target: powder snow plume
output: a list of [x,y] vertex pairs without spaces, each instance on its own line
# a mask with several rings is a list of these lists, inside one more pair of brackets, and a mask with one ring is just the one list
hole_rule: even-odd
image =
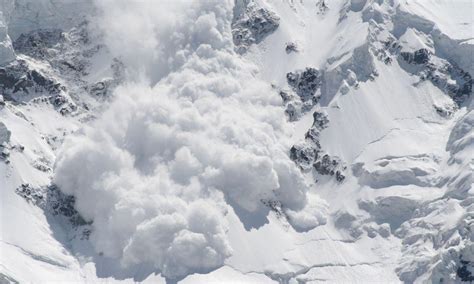
[[115,91],[114,100],[100,118],[65,141],[56,161],[54,181],[63,192],[76,196],[76,208],[85,219],[92,221],[93,230],[90,239],[96,251],[107,257],[118,259],[123,267],[143,264],[151,266],[167,278],[179,278],[193,272],[209,271],[222,265],[233,252],[226,235],[227,228],[226,215],[229,210],[264,216],[270,211],[263,201],[278,202],[292,225],[297,229],[306,230],[326,222],[326,204],[320,199],[311,195],[311,206],[307,201],[308,186],[299,170],[287,155],[290,145],[284,142],[290,130],[285,117],[281,101],[268,84],[256,78],[256,67],[235,54],[230,28],[233,10],[233,0],[210,0],[206,1],[108,1],[97,1],[102,13],[97,23],[105,35],[108,46],[112,53],[123,61],[127,69],[128,77]]

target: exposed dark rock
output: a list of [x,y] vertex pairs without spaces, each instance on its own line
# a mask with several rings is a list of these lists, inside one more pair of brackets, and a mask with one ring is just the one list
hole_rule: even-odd
[[286,105],[285,113],[287,114],[289,122],[290,121],[295,121],[300,117],[301,113],[301,108],[298,108],[296,104],[292,102],[291,102]]
[[461,264],[458,268],[456,272],[456,273],[460,280],[464,282],[468,282],[472,283],[474,280],[474,276],[470,270],[468,268],[469,265],[472,268],[474,265],[469,262],[469,261],[462,260],[460,262]]
[[267,200],[261,199],[262,204],[263,204],[268,207],[271,211],[275,212],[276,216],[279,218],[284,217],[285,215],[282,209],[282,205],[280,201],[274,200]]
[[472,84],[473,82],[472,77],[469,73],[454,65],[448,63],[440,67],[430,64],[427,65],[425,70],[422,72],[420,76],[422,80],[429,80],[436,86],[449,95],[458,106],[461,106],[472,94]]
[[[472,95],[472,77],[473,76],[456,65],[442,59],[438,60],[445,63],[439,64],[432,63],[430,59],[432,55],[427,49],[420,49],[414,52],[399,52],[400,57],[403,61],[417,67],[413,68],[402,65],[401,63],[402,68],[409,72],[420,76],[421,80],[429,80],[437,87],[450,96],[457,105],[460,106]],[[396,49],[391,49],[390,51],[395,54],[399,51]],[[392,45],[396,44],[394,41],[393,43],[387,45]]]
[[336,172],[336,179],[339,183],[340,182],[344,181],[345,177],[344,173],[343,175],[338,169]]
[[318,10],[318,14],[324,14],[329,10],[329,6],[327,5],[326,0],[319,0],[316,4]]
[[38,58],[42,58],[50,55],[49,49],[53,47],[60,42],[64,40],[64,35],[62,30],[58,29],[39,29],[19,36],[18,39],[13,42],[13,46],[15,51],[21,53],[34,57]]
[[456,107],[451,105],[447,105],[441,106],[433,105],[434,108],[438,114],[442,117],[450,117],[454,114],[457,109]]
[[48,213],[54,216],[61,216],[65,218],[75,227],[90,224],[90,222],[86,222],[74,208],[75,200],[74,196],[64,194],[54,185],[44,188],[36,188],[27,183],[21,185],[15,190],[17,194],[29,202],[39,207]]
[[312,167],[311,166],[316,159],[318,155],[318,151],[319,151],[315,146],[308,143],[300,143],[302,144],[297,144],[293,146],[290,150],[290,158],[303,170],[308,170]]
[[315,105],[318,101],[320,96],[316,96],[316,91],[320,88],[322,80],[321,74],[317,69],[308,67],[303,71],[288,72],[286,76],[288,84],[295,92],[299,96],[303,102],[310,101]]
[[331,175],[331,176],[335,174],[338,163],[335,159],[331,159],[331,157],[327,154],[326,154],[322,156],[322,158],[314,163],[313,166],[318,173],[322,175]]
[[405,61],[411,64],[427,64],[430,60],[430,52],[426,49],[423,48],[416,51],[412,53],[410,52],[401,52],[400,54]]
[[293,52],[298,52],[298,48],[296,44],[297,43],[291,42],[287,42],[285,48],[286,53],[289,54]]
[[326,114],[316,111],[313,114],[313,126],[320,130],[320,131],[326,128],[329,123],[329,121]]
[[247,4],[243,13],[238,14],[234,14],[234,19],[232,25],[232,29],[233,41],[236,47],[236,51],[243,54],[252,44],[261,42],[263,39],[278,28],[280,19],[275,13],[257,5],[254,1]]
[[292,98],[292,97],[288,92],[284,91],[280,91],[279,94],[281,97],[284,103],[285,103],[291,100]]
[[304,141],[293,146],[290,150],[290,157],[303,171],[309,171],[312,167],[319,175],[327,175],[334,176],[338,182],[343,182],[346,176],[342,173],[346,168],[337,157],[333,157],[323,151],[319,139],[321,131],[326,128],[329,122],[326,114],[317,111],[313,113],[313,126],[305,133],[305,141]]
[[30,68],[30,67],[24,60],[19,60],[0,68],[0,90],[5,94],[9,95],[23,93],[27,94],[34,93],[38,93],[59,94],[64,88],[61,84],[44,74],[36,70]]

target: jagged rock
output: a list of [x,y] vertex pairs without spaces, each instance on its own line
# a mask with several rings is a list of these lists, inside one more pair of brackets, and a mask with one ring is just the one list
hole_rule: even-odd
[[265,8],[259,6],[254,2],[247,3],[247,4],[242,13],[235,13],[232,25],[232,32],[234,44],[238,53],[242,53],[246,52],[250,45],[259,43],[267,36],[278,28],[280,19],[275,13]]
[[324,112],[316,111],[313,114],[313,126],[305,133],[305,141],[295,145],[290,150],[290,158],[303,170],[307,171],[314,167],[316,172],[322,175],[327,175],[334,176],[338,182],[344,181],[345,177],[343,173],[346,167],[342,165],[340,159],[336,157],[332,157],[328,154],[323,152],[319,139],[321,131],[328,126],[329,121],[326,114]]
[[[438,57],[432,64],[431,57],[433,56],[431,52],[424,48],[412,52],[400,52],[399,56],[406,64],[400,64],[400,66],[410,73],[419,75],[422,80],[429,80],[436,86],[451,97],[456,104],[460,107],[472,94],[472,78],[471,74],[454,64]],[[386,48],[397,44],[396,41],[388,40],[385,44]],[[392,53],[397,54],[401,48],[393,48],[389,51]],[[413,68],[409,67],[410,66],[417,66]]]
[[39,29],[25,34],[22,34],[13,42],[13,46],[16,52],[22,53],[34,57],[39,58],[43,58],[47,56],[51,56],[51,52],[49,49],[53,47],[60,42],[64,40],[64,35],[62,30],[58,29]]
[[329,6],[327,5],[326,0],[319,0],[316,4],[316,6],[318,10],[317,14],[324,14],[329,10]]
[[286,76],[288,84],[295,92],[301,99],[303,102],[312,101],[315,105],[318,101],[320,96],[315,96],[317,90],[320,88],[322,79],[321,74],[318,70],[314,68],[309,67],[302,71],[289,72]]
[[341,171],[345,170],[345,166],[342,166],[339,158],[335,157],[331,157],[329,154],[325,154],[321,156],[323,157],[317,157],[315,163],[314,162],[313,167],[316,171],[316,172],[322,175],[326,175],[335,176],[336,180],[340,182],[344,181],[345,177],[345,175]]
[[286,53],[289,54],[293,52],[298,52],[298,48],[296,43],[292,42],[287,42],[285,48]]
[[340,182],[344,181],[345,177],[345,175],[340,172],[342,171],[337,170],[336,173],[336,179],[339,183]]
[[464,282],[470,282],[474,281],[474,276],[472,272],[471,272],[474,266],[474,264],[469,261],[461,260],[460,262],[461,264],[456,271],[456,273],[460,280]]
[[434,108],[438,114],[442,117],[450,117],[455,113],[457,109],[455,105],[442,105],[444,106],[433,105]]
[[315,111],[313,114],[313,126],[320,130],[320,131],[328,127],[329,121],[326,114],[322,112]]
[[329,155],[325,154],[322,158],[313,164],[313,166],[317,172],[321,174],[322,175],[334,175],[335,173],[335,169],[338,164],[336,160],[331,159]]
[[429,62],[430,58],[430,52],[426,49],[420,49],[412,53],[410,52],[401,52],[400,54],[405,61],[411,64],[426,64]]
[[292,95],[285,91],[280,91],[279,94],[283,101],[285,103],[291,100],[293,97]]
[[317,157],[318,153],[318,149],[314,146],[307,143],[300,143],[302,144],[297,144],[293,146],[290,150],[290,157],[301,169],[306,170],[310,170],[311,166]]
[[461,106],[472,94],[472,76],[467,72],[458,67],[448,63],[444,64],[446,65],[441,66],[437,66],[429,64],[427,65],[425,70],[422,72],[420,74],[421,79],[428,79],[436,86],[449,95],[458,106]]
[[29,65],[23,60],[19,60],[0,68],[0,89],[5,94],[10,96],[19,92],[28,94],[33,93],[39,93],[58,94],[65,89],[60,83],[40,72],[34,69],[31,69]]
[[83,219],[74,207],[75,201],[74,196],[64,194],[54,185],[44,188],[36,188],[27,183],[23,183],[15,191],[16,193],[27,201],[41,208],[54,216],[63,216],[74,226],[81,226],[91,224]]
[[285,113],[287,114],[289,122],[290,121],[296,121],[301,115],[301,110],[302,108],[300,103],[296,102],[291,102],[286,105]]

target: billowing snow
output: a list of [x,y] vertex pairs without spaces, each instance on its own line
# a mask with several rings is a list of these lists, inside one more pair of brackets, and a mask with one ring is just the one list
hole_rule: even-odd
[[[232,282],[242,283],[397,282],[412,283],[458,283],[474,277],[473,215],[474,173],[474,127],[472,91],[473,56],[472,3],[466,0],[389,1],[369,0],[320,0],[290,1],[248,0],[164,1],[114,0],[96,1],[0,0],[0,228],[0,282],[105,282],[186,283]],[[318,70],[304,99],[310,102],[289,120],[288,103],[298,106],[303,100],[287,74],[301,74],[306,70]],[[289,154],[292,145],[308,142],[317,158],[302,170]],[[325,155],[329,158],[319,171],[311,164]],[[332,169],[337,168],[345,177],[338,180]],[[66,204],[54,203],[57,195]],[[51,92],[43,86],[55,85]]]

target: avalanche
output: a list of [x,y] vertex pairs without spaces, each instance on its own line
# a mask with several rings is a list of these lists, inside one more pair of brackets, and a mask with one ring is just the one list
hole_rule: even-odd
[[474,280],[473,212],[474,146],[472,83],[473,65],[473,3],[468,0],[302,0],[240,0],[166,1],[108,0],[64,1],[0,0],[0,255],[0,282],[58,282],[139,281],[155,283],[259,282],[298,283],[336,282],[455,283]]

